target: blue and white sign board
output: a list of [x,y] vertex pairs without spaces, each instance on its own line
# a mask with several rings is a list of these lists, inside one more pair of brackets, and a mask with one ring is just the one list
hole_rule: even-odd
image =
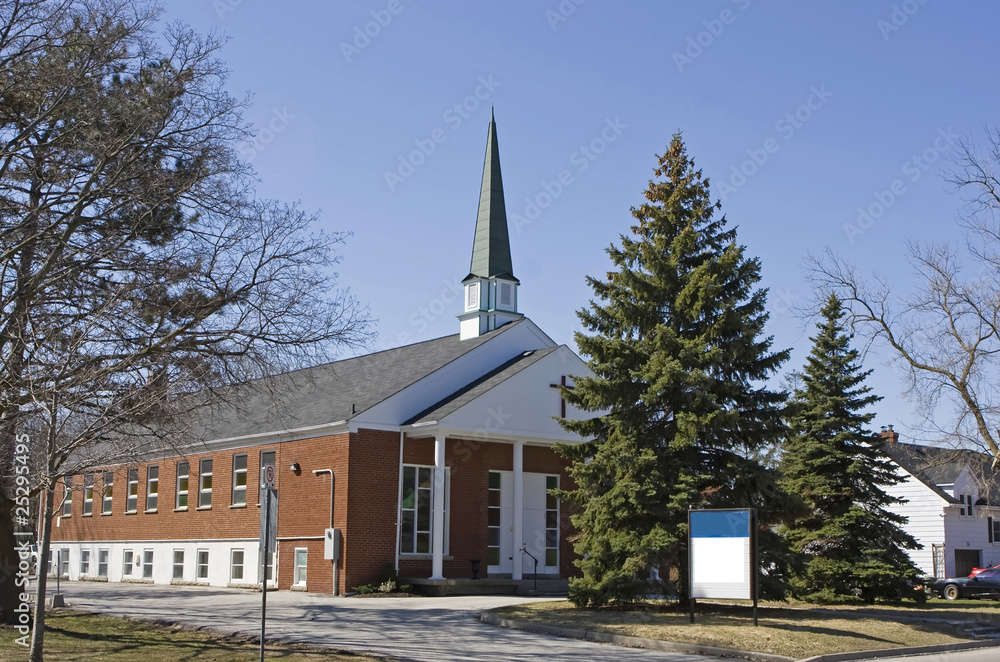
[[733,510],[690,510],[690,545],[691,579],[690,594],[692,598],[727,599],[753,599],[752,564],[753,560],[752,515],[749,509]]

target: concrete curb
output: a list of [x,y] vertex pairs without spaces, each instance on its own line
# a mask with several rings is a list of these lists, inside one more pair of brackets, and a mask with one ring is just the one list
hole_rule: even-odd
[[996,640],[977,641],[917,647],[912,647],[840,653],[820,655],[807,658],[798,662],[845,662],[857,660],[868,660],[906,656],[951,652],[993,647],[1000,647],[1000,641]]
[[793,658],[776,655],[679,643],[577,628],[569,628],[533,622],[502,618],[485,612],[479,614],[478,620],[492,625],[542,634],[655,650],[740,658],[770,662],[845,662],[959,651],[1000,646],[1000,640],[976,641],[917,647],[898,648],[817,655],[797,661]]
[[614,644],[621,646],[654,650],[757,660],[765,662],[796,662],[793,658],[783,656],[688,644],[609,633],[600,631],[561,627],[538,623],[502,618],[486,612],[479,614],[478,620],[491,625],[542,634]]

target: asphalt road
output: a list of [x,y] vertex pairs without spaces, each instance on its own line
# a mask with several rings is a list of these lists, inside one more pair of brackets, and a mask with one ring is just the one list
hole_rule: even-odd
[[[268,593],[267,638],[385,655],[407,660],[442,662],[448,660],[501,660],[540,662],[657,660],[663,662],[702,662],[718,658],[634,649],[500,628],[478,622],[474,616],[484,609],[540,599],[508,596],[469,596],[449,598],[344,598],[287,591]],[[78,609],[208,627],[221,632],[246,635],[259,635],[261,595],[255,592],[197,587],[80,582],[61,582],[67,605]],[[972,658],[960,662],[980,662]]]

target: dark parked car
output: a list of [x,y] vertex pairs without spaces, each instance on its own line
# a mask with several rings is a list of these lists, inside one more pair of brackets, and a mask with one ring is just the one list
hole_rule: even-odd
[[1000,599],[1000,568],[994,567],[984,570],[972,577],[952,578],[934,581],[930,586],[931,590],[936,594],[946,599],[951,600],[962,598],[983,598]]

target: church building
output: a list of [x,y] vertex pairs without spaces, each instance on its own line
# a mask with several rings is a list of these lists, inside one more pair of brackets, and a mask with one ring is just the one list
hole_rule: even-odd
[[491,116],[471,261],[456,334],[281,375],[249,394],[236,412],[199,423],[202,440],[183,456],[160,457],[68,477],[54,496],[62,506],[53,525],[52,571],[74,580],[246,587],[258,587],[261,582],[259,476],[273,472],[277,496],[277,546],[268,583],[276,588],[340,594],[375,581],[388,564],[404,579],[429,592],[524,589],[532,575],[563,580],[573,572],[570,515],[549,489],[570,487],[566,462],[552,450],[554,444],[581,441],[560,427],[555,417],[579,418],[586,415],[567,406],[558,387],[590,371],[568,346],[558,345],[518,310],[518,289],[510,249],[495,122]]

